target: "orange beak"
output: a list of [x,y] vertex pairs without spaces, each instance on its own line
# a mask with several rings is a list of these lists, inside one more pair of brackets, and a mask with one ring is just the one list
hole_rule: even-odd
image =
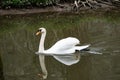
[[40,34],[41,32],[39,30],[37,33],[36,31],[36,36]]

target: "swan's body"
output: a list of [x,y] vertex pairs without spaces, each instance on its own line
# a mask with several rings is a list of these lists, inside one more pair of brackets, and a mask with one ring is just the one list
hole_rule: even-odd
[[50,53],[59,54],[57,55],[62,54],[69,54],[73,53],[77,50],[81,50],[88,47],[90,45],[82,46],[75,46],[81,42],[76,38],[72,37],[67,37],[69,38],[65,38],[58,41],[49,49],[44,51],[44,53]]
[[[81,42],[76,38],[72,37],[65,38],[58,41],[49,49],[48,50],[44,50],[44,42],[46,34],[46,29],[44,28],[39,28],[38,32],[36,34],[37,36],[40,32],[42,35],[40,40],[39,51],[38,49],[40,64],[42,69],[43,75],[44,73],[43,77],[44,79],[47,78],[47,74],[48,74],[45,66],[44,59],[44,57],[45,59],[44,54],[51,55],[53,54],[53,57],[57,60],[66,65],[71,65],[76,63],[79,62],[80,56],[79,54],[72,54],[75,53],[76,50],[79,51],[86,48],[90,46],[91,45],[79,46],[75,46]],[[64,55],[65,53],[65,57]],[[41,53],[43,54],[40,54]],[[71,54],[73,55],[70,55]],[[61,55],[63,56],[60,56]],[[67,55],[69,56],[66,56]]]

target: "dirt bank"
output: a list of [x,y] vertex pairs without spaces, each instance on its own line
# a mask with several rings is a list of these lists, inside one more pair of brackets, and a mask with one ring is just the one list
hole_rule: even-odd
[[78,11],[72,10],[72,8],[71,7],[67,5],[68,6],[63,8],[61,7],[57,7],[55,6],[43,8],[38,8],[24,9],[10,9],[6,10],[4,9],[0,9],[0,16],[5,15],[10,15],[23,14],[30,14],[37,13],[50,12],[77,12],[77,13],[81,12],[85,11],[83,12],[88,11],[105,11],[116,10],[116,8],[115,7],[107,6],[103,8],[94,9],[86,8],[82,8]]
[[10,9],[8,10],[0,9],[0,15],[5,15],[12,14],[10,15],[19,14],[28,14],[35,13],[48,12],[59,12],[64,11],[64,10],[60,8],[56,8],[50,7],[48,8],[39,8],[25,9]]

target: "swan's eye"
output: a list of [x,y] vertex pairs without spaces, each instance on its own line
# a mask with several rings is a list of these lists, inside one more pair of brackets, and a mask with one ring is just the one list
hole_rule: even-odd
[[43,30],[40,29],[37,31],[41,32]]

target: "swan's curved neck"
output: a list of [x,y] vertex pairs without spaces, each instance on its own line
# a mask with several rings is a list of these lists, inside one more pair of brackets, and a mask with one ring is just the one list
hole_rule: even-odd
[[[42,73],[43,79],[46,79],[47,77],[47,73],[48,75],[47,70],[45,64],[45,56],[43,55],[39,55],[40,66],[41,66],[42,71],[43,75]],[[40,41],[39,48],[38,52],[43,52],[44,50],[44,43],[46,35],[46,32],[42,33]]]
[[46,32],[42,33],[40,41],[39,48],[38,52],[43,52],[44,50],[44,43],[46,35]]

